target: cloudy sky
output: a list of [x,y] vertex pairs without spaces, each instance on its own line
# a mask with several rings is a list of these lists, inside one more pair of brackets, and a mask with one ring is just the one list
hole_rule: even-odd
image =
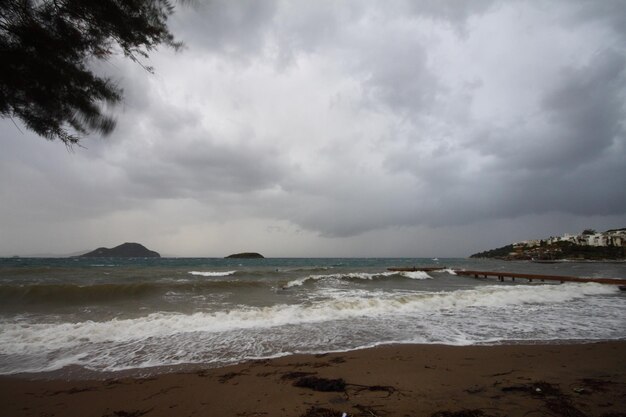
[[119,124],[111,137],[86,137],[71,153],[59,142],[48,142],[6,120],[0,120],[0,256],[68,253],[135,240],[167,256],[221,256],[240,251],[258,251],[267,256],[463,256],[516,241],[594,228],[604,230],[626,225],[626,0],[488,1],[238,1],[202,1],[176,9],[170,29],[187,46],[181,53],[163,49],[151,55],[154,76],[120,57],[98,65],[98,71],[112,78],[124,89],[124,103],[111,109]]

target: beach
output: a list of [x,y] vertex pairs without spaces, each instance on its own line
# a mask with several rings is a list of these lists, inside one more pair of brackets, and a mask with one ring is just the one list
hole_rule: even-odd
[[226,367],[187,369],[166,373],[152,373],[147,376],[108,376],[104,379],[87,379],[39,374],[0,376],[0,415],[16,417],[45,416],[107,417],[164,416],[340,416],[345,412],[349,416],[602,416],[624,416],[626,408],[626,341],[567,344],[517,344],[489,346],[391,345],[345,352],[311,355],[292,355],[279,358],[250,361]]

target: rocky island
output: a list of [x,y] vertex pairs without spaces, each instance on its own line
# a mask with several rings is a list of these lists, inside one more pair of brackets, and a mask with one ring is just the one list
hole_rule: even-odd
[[243,259],[260,259],[264,258],[264,256],[258,253],[252,252],[246,252],[242,253],[232,254],[225,257],[226,259],[230,258]]
[[577,260],[595,261],[610,260],[626,260],[626,228],[614,229],[599,233],[592,229],[587,229],[577,235],[567,234],[560,236],[522,241],[471,255],[470,258],[491,258],[507,260],[529,260],[544,261]]
[[159,258],[160,254],[154,251],[148,249],[144,246],[138,243],[128,243],[128,242],[112,248],[101,247],[78,257],[108,257],[149,258]]

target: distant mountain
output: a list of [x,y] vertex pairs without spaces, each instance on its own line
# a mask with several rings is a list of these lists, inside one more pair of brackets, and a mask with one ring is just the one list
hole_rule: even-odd
[[264,258],[264,256],[258,253],[248,252],[244,252],[246,253],[242,253],[232,254],[224,258],[232,258],[251,259],[257,259]]
[[106,248],[102,247],[95,250],[79,256],[80,257],[138,257],[136,258],[144,257],[159,258],[161,254],[150,250],[138,243],[125,243],[113,248]]

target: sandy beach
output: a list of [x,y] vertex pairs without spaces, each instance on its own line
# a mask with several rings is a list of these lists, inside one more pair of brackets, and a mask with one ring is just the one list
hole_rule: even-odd
[[293,355],[275,359],[251,361],[228,367],[158,374],[147,377],[117,377],[87,380],[62,378],[42,379],[40,375],[1,377],[0,382],[0,415],[7,416],[155,417],[160,416],[341,416],[344,412],[351,416],[597,416],[614,417],[626,415],[626,342],[602,342],[588,344],[554,345],[550,344],[493,346],[393,345],[340,353],[317,355]]

